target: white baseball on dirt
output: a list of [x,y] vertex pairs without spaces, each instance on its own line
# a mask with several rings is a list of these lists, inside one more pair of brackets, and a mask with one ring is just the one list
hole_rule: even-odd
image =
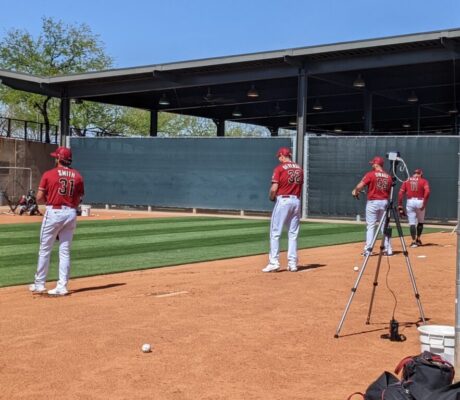
[[354,266],[353,269],[354,271],[358,271],[359,269],[359,267],[358,266]]
[[151,352],[151,345],[149,344],[143,344],[141,350],[142,348],[142,352],[147,353]]

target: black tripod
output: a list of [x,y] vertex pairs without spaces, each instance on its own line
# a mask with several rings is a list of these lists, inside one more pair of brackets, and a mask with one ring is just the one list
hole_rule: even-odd
[[416,285],[415,278],[411,265],[404,239],[398,211],[394,205],[393,198],[394,187],[396,182],[393,175],[393,182],[388,203],[373,237],[370,247],[366,249],[366,253],[364,261],[360,269],[359,274],[353,287],[347,304],[335,334],[335,338],[338,338],[352,301],[369,260],[380,230],[383,225],[383,236],[381,241],[376,270],[373,284],[373,288],[366,323],[369,324],[373,306],[376,289],[378,285],[378,278],[385,245],[385,239],[391,237],[391,228],[389,227],[391,216],[394,219],[403,250],[407,268],[420,314],[420,320],[425,324],[426,322],[418,290]]

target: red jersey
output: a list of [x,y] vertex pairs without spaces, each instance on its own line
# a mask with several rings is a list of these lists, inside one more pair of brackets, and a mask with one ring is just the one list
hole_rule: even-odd
[[274,170],[272,177],[272,183],[277,183],[278,185],[277,196],[282,195],[294,195],[300,198],[302,189],[303,181],[303,171],[301,167],[297,164],[291,161],[279,164]]
[[367,193],[367,200],[385,200],[389,199],[392,183],[392,178],[389,174],[384,171],[373,171],[369,171],[363,178],[362,181],[368,188]]
[[84,194],[84,186],[83,179],[78,171],[69,167],[60,166],[45,172],[42,177],[38,188],[45,193],[46,205],[59,206],[67,206],[73,208],[77,208],[81,201],[81,199]]
[[403,183],[400,189],[398,197],[398,201],[399,205],[402,205],[404,195],[405,193],[408,199],[412,198],[416,198],[421,199],[426,203],[430,195],[430,189],[428,181],[422,177],[412,176],[407,180]]

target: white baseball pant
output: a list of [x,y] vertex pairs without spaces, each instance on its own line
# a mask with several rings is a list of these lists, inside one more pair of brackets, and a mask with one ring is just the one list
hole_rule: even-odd
[[273,265],[279,265],[279,246],[281,234],[284,226],[288,231],[288,266],[297,266],[297,240],[300,227],[300,218],[301,214],[300,205],[300,199],[296,196],[277,196],[276,203],[272,213],[270,229],[270,246],[269,263]]
[[425,209],[423,210],[419,209],[423,206],[423,199],[413,198],[407,200],[406,205],[406,209],[409,225],[417,225],[417,223],[424,223],[425,215]]
[[42,223],[40,235],[40,244],[37,271],[35,275],[35,285],[43,285],[45,284],[49,268],[51,252],[57,236],[59,236],[59,279],[57,283],[57,287],[65,289],[69,279],[70,269],[70,252],[74,231],[76,227],[76,210],[72,208],[63,206],[61,209],[54,209],[47,205],[45,214]]
[[[378,224],[385,212],[388,200],[368,200],[366,206],[366,220],[367,226],[365,251],[371,247],[375,232],[376,224]],[[385,238],[384,247],[385,245],[385,251],[392,252],[391,242],[389,238]],[[384,222],[381,229],[383,235]]]

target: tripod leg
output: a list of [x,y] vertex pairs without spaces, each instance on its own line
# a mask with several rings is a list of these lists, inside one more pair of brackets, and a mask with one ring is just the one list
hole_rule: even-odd
[[368,262],[370,255],[370,253],[365,256],[365,259],[363,265],[362,265],[359,273],[355,283],[351,290],[351,293],[340,321],[336,331],[335,338],[338,338],[344,322],[354,296],[357,290],[360,281],[362,277]]
[[415,278],[408,254],[407,248],[405,244],[403,233],[398,213],[394,207],[392,209],[392,214],[393,214],[400,239],[403,250],[403,255],[404,253],[407,268],[410,278],[416,300],[419,310],[421,320],[425,325],[426,321],[424,313],[416,283]]
[[[368,313],[366,321],[366,324],[369,324],[373,306],[375,295],[376,290],[378,285],[378,279],[382,258],[385,247],[385,242],[387,235],[387,230],[389,225],[390,217],[390,211],[388,207],[382,217],[382,221],[384,221],[383,226],[383,230],[384,234],[381,241],[380,250],[377,263],[374,279],[371,297]],[[380,222],[379,227],[383,224]]]
[[367,249],[368,251],[366,255],[355,283],[351,290],[351,293],[340,321],[336,331],[335,338],[338,338],[344,322],[347,314],[351,305],[351,303],[356,292],[360,281],[364,272],[378,236],[380,230],[385,219],[386,214],[384,214],[381,219],[372,239],[371,246]]

